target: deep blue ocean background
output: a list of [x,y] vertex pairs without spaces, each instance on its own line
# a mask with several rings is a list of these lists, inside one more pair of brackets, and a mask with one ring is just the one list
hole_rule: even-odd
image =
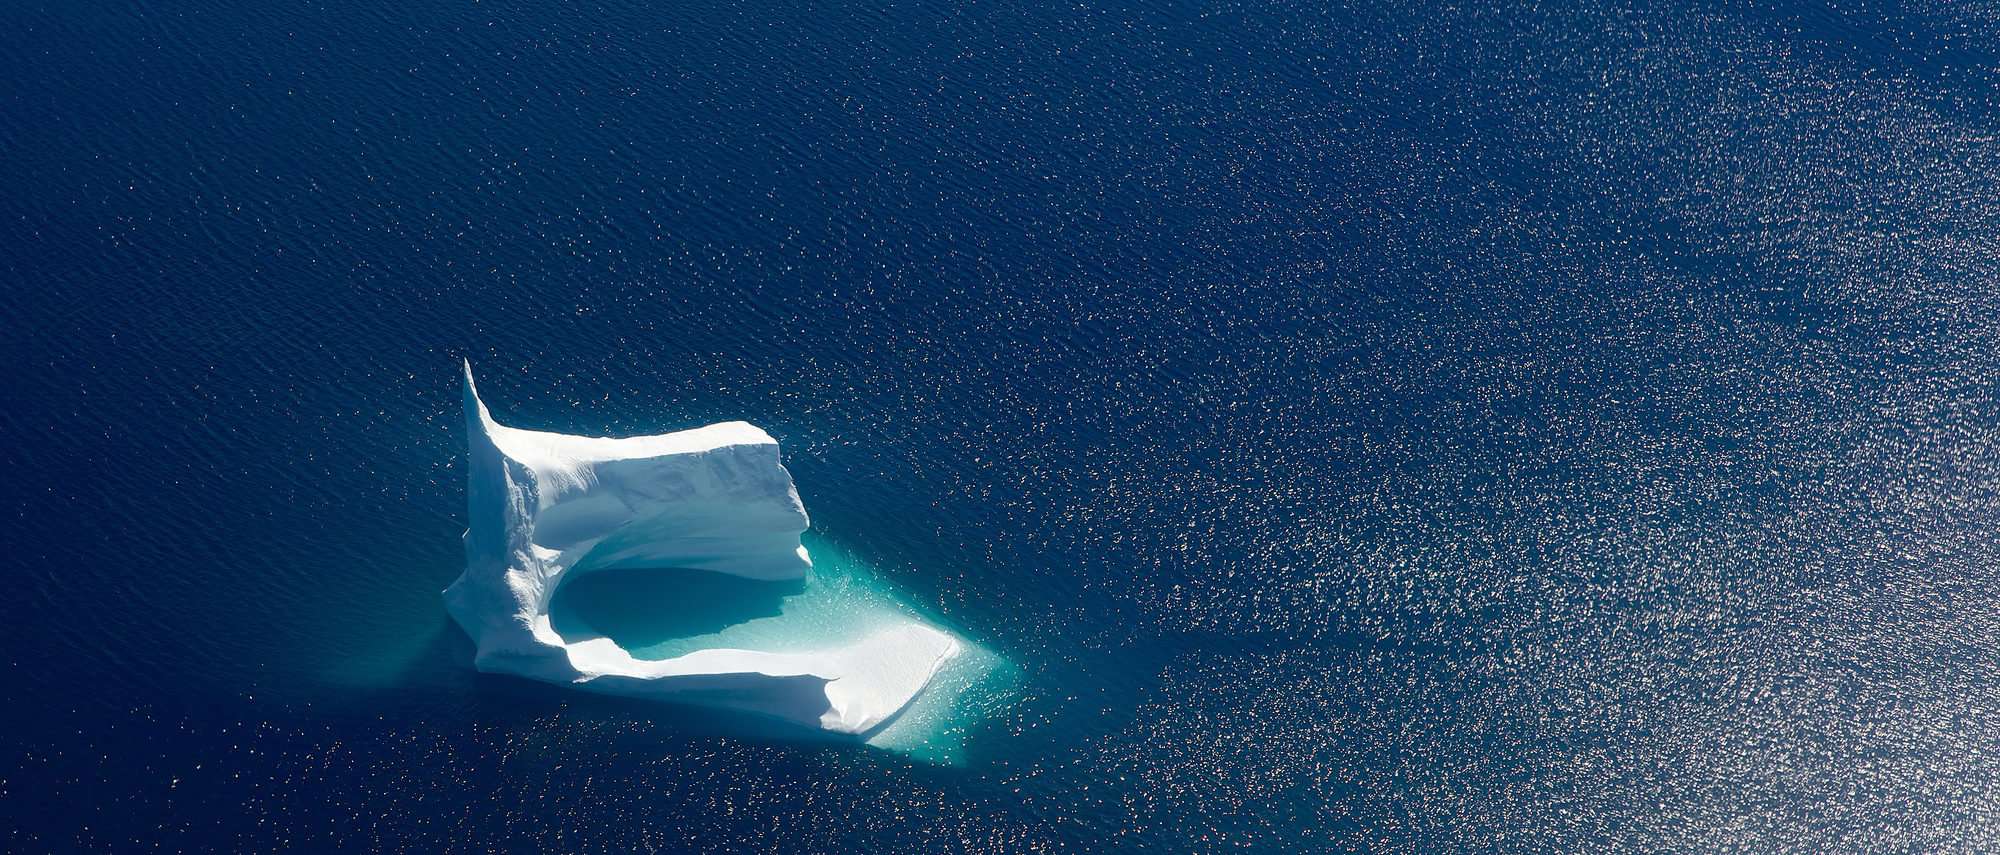
[[[16,0],[0,8],[0,547],[7,560],[0,850],[91,851],[1991,851],[2000,844],[2000,16],[1992,2],[1367,5],[1306,2],[849,2]],[[1017,701],[972,734],[963,766],[931,766],[891,752],[718,733],[698,716],[477,673],[438,596],[463,566],[459,359],[472,358],[499,418],[527,428],[641,434],[743,417],[777,435],[821,537],[865,559],[919,604],[1022,668]]]

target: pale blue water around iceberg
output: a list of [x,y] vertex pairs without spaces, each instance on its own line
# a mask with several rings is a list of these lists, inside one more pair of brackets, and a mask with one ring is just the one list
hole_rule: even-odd
[[[809,652],[854,642],[874,629],[915,620],[931,626],[942,622],[916,608],[857,559],[822,539],[807,537],[807,544],[815,563],[804,581],[763,582],[708,572],[647,569],[590,573],[565,584],[554,600],[551,622],[567,640],[606,636],[642,660],[662,660],[710,649],[742,649],[782,653]],[[944,625],[960,639],[961,651],[935,675],[911,705],[867,739],[867,744],[936,763],[963,763],[963,739],[983,718],[1003,712],[1019,671],[997,654]],[[775,739],[814,737],[772,726],[756,728],[758,734]]]

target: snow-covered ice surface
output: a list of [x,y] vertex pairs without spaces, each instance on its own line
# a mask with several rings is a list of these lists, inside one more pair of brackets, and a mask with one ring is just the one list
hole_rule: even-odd
[[[496,423],[477,392],[469,363],[463,380],[469,444],[467,568],[444,593],[448,610],[477,644],[477,668],[604,692],[752,713],[822,733],[848,735],[922,756],[947,759],[966,691],[996,671],[1000,659],[925,620],[844,555],[832,572],[818,572],[800,538],[809,521],[773,438],[748,422],[731,422],[655,436],[598,438],[516,429]],[[645,583],[590,595],[620,612],[645,618],[651,608],[681,619],[680,630],[634,634],[593,626],[590,607],[559,609],[564,586],[586,578],[576,589],[623,585],[635,578]],[[714,603],[687,601],[707,594]]]

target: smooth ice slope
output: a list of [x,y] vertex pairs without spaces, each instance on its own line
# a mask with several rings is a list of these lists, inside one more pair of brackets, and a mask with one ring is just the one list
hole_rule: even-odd
[[700,649],[662,660],[639,659],[606,637],[568,642],[551,627],[550,604],[566,579],[597,570],[645,568],[667,573],[701,570],[760,580],[807,579],[812,560],[798,538],[809,522],[774,440],[761,429],[740,421],[662,435],[612,439],[513,429],[495,423],[476,391],[469,363],[463,378],[469,448],[467,570],[444,592],[448,610],[477,644],[476,667],[611,693],[753,712],[811,728],[842,734],[868,735],[908,705],[961,646],[952,635],[916,620],[897,618],[872,623],[839,642],[781,652],[730,648]]

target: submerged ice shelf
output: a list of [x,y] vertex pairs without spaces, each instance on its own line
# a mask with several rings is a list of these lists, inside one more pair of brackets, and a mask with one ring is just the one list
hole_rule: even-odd
[[[495,422],[476,391],[469,363],[463,378],[469,449],[467,568],[445,592],[447,609],[475,642],[477,668],[605,692],[752,713],[820,732],[858,736],[879,744],[909,740],[908,727],[891,723],[914,705],[931,712],[951,699],[920,698],[935,681],[943,692],[962,691],[996,660],[845,572],[821,578],[800,538],[809,521],[773,438],[749,423],[731,422],[656,436],[597,438],[509,428]],[[578,603],[561,609],[561,594]]]

